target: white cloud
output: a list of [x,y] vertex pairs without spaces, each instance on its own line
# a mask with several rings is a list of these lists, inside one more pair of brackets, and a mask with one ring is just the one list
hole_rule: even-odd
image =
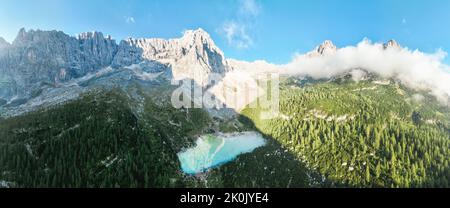
[[305,55],[299,55],[290,63],[283,66],[281,70],[285,73],[299,75],[307,75],[317,79],[324,78],[329,78],[354,69],[363,69],[386,78],[392,78],[400,80],[403,84],[411,88],[422,90],[431,90],[433,94],[440,98],[444,96],[450,96],[450,74],[446,72],[448,66],[442,63],[447,54],[444,51],[440,50],[433,54],[427,54],[417,50],[413,51],[406,48],[399,49],[395,48],[383,49],[382,43],[372,43],[368,40],[364,40],[355,47],[351,46],[340,49],[334,54],[318,57],[309,57]]
[[236,47],[236,48],[243,49],[250,47],[253,43],[253,41],[249,34],[247,33],[247,29],[245,25],[243,24],[238,23],[234,22],[227,22],[223,24],[222,31],[224,34],[227,40],[229,45],[232,45]]
[[126,23],[129,24],[134,24],[135,22],[135,21],[134,17],[130,16],[126,16],[125,19]]
[[239,13],[242,15],[258,16],[260,12],[261,8],[262,7],[258,4],[256,0],[240,0],[240,4]]
[[224,36],[227,40],[228,44],[238,49],[245,49],[250,47],[254,44],[252,31],[253,31],[255,23],[257,17],[260,13],[262,8],[260,4],[255,0],[238,0],[238,9],[236,12],[235,17],[231,20],[225,21],[222,25],[217,31]]
[[450,92],[450,79],[449,66],[443,63],[444,58],[448,55],[446,52],[440,49],[432,54],[423,53],[417,50],[411,50],[407,48],[392,48],[384,49],[382,43],[373,43],[366,39],[355,46],[349,46],[339,49],[334,53],[323,56],[309,56],[305,54],[296,54],[292,61],[286,64],[280,65],[271,64],[263,61],[249,62],[234,62],[237,68],[246,70],[250,69],[255,72],[278,72],[285,75],[308,76],[317,79],[326,79],[341,75],[344,73],[350,73],[356,81],[360,80],[363,73],[361,69],[387,79],[396,79],[409,88],[428,91],[443,102],[449,104]]

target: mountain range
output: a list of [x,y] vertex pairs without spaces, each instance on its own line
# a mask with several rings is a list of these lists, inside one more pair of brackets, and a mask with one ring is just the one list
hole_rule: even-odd
[[[415,64],[424,67],[440,65],[418,52],[410,52],[392,39],[386,43],[370,45],[364,42],[355,47],[339,48],[328,40],[306,54],[300,55],[290,64],[277,65],[262,61],[248,62],[226,58],[207,32],[201,29],[185,31],[179,39],[128,39],[118,42],[100,32],[89,32],[73,37],[62,32],[21,29],[12,44],[0,38],[0,187],[448,187],[450,180],[450,112],[447,85],[435,81],[446,81],[446,76],[430,76],[430,80],[405,75],[411,57],[428,64]],[[267,139],[267,144],[230,162],[195,175],[183,174],[176,154],[193,146],[196,139],[204,135],[217,135],[257,130]],[[279,110],[269,119],[262,119],[263,107],[252,108],[251,104],[258,103],[259,91],[268,89],[259,82],[259,74],[279,73]],[[189,95],[184,102],[201,104],[205,99],[192,92],[196,90],[216,99],[224,108],[175,108],[170,101],[177,90]],[[367,54],[386,58],[386,63],[379,63]],[[265,77],[264,81],[274,83],[274,79]],[[187,81],[188,85],[179,85],[179,81]],[[230,93],[237,97],[230,100]]]
[[216,72],[223,73],[227,71],[229,67],[221,51],[215,45],[208,34],[201,29],[194,31],[187,31],[182,38],[173,40],[153,39],[131,39],[123,40],[118,44],[109,36],[105,36],[99,32],[89,32],[80,34],[76,37],[72,37],[59,31],[21,30],[11,45],[3,40],[0,46],[2,50],[0,56],[0,72],[2,76],[0,98],[7,100],[14,98],[30,98],[30,89],[36,89],[45,84],[56,85],[84,76],[90,73],[95,73],[106,67],[120,68],[148,61],[156,61],[171,68],[175,78],[192,75],[187,74],[190,70],[202,73]]
[[[268,69],[278,67],[265,62],[244,62],[236,60],[226,59],[223,53],[215,44],[208,33],[201,29],[185,31],[181,38],[168,40],[154,38],[144,39],[137,39],[129,38],[118,43],[109,36],[105,36],[100,32],[90,32],[82,33],[75,37],[70,36],[60,31],[52,31],[30,30],[21,29],[14,41],[11,44],[0,38],[0,72],[1,76],[0,85],[0,103],[3,103],[3,114],[10,114],[15,111],[20,112],[34,110],[37,105],[41,105],[47,97],[59,97],[53,91],[61,94],[61,91],[73,90],[78,91],[64,94],[78,94],[79,89],[74,89],[74,83],[85,82],[89,79],[97,78],[127,69],[131,70],[138,79],[157,78],[163,71],[166,75],[167,80],[181,80],[186,79],[193,80],[200,88],[208,86],[208,75],[214,72],[225,79],[227,72],[244,72],[244,75],[240,74],[229,73],[233,81],[247,77]],[[337,48],[332,42],[328,40],[306,55],[310,57],[324,56],[336,53]],[[392,40],[384,45],[385,49],[392,47],[401,47]],[[223,91],[223,86],[211,93],[219,97],[224,97],[216,91]],[[249,79],[236,81],[240,83],[248,83]],[[240,109],[249,102],[234,108]],[[67,98],[60,98],[57,103]],[[68,98],[77,96],[65,96]],[[30,105],[33,109],[27,109]],[[20,109],[16,107],[23,105]],[[248,75],[253,70],[252,75]]]

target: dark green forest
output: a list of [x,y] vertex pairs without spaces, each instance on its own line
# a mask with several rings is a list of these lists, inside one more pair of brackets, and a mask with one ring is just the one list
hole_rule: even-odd
[[[211,117],[202,109],[174,109],[170,104],[169,98],[171,89],[159,88],[144,93],[139,87],[127,93],[120,89],[96,91],[85,94],[80,98],[49,108],[19,116],[0,120],[0,181],[7,182],[9,187],[449,187],[450,179],[450,110],[427,92],[410,90],[393,81],[389,84],[381,84],[370,81],[355,82],[347,80],[320,81],[307,83],[291,78],[284,81],[281,86],[280,110],[274,119],[260,120],[262,109],[245,108],[237,119],[225,120]],[[259,130],[268,141],[266,146],[260,147],[253,152],[241,155],[233,161],[198,175],[186,175],[181,171],[177,153],[193,145],[200,135],[221,132]],[[129,96],[136,93],[143,98],[142,103]]]
[[[240,155],[236,160],[202,174],[193,176],[183,174],[176,154],[187,147],[194,145],[198,136],[213,131],[230,131],[253,130],[234,120],[227,121],[219,120],[212,122],[208,114],[201,109],[174,109],[169,102],[170,89],[162,87],[146,93],[140,90],[136,90],[144,99],[142,113],[135,108],[138,104],[135,99],[131,99],[126,95],[130,94],[119,89],[94,92],[84,95],[80,99],[61,104],[52,108],[16,117],[0,120],[0,181],[7,181],[9,187],[188,187],[308,187],[308,183],[305,167],[275,141],[249,154]],[[240,128],[230,127],[237,122]]]
[[[183,181],[179,180],[182,176],[179,171],[179,164],[175,154],[177,150],[172,147],[173,139],[179,137],[183,138],[190,134],[194,134],[206,124],[209,118],[205,112],[194,109],[188,112],[183,112],[155,104],[151,99],[147,100],[144,109],[144,119],[139,119],[129,107],[130,100],[119,90],[103,93],[93,93],[82,98],[50,109],[0,121],[0,161],[1,179],[5,181],[13,181],[15,187],[184,187]],[[169,126],[168,119],[184,124],[179,128],[173,128]]]
[[280,99],[280,112],[276,118],[268,120],[260,120],[261,109],[246,108],[242,113],[243,120],[251,121],[260,131],[279,142],[300,160],[304,162],[310,169],[319,171],[327,180],[332,182],[333,186],[366,187],[450,187],[450,145],[449,118],[450,114],[448,106],[442,106],[435,98],[424,93],[411,91],[398,84],[375,84],[370,81],[357,82],[341,80],[336,80],[332,82],[323,82],[303,85],[295,79],[288,79],[281,88]]

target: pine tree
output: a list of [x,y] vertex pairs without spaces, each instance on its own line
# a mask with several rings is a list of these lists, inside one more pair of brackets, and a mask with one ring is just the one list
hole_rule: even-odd
[[369,164],[367,161],[365,167],[366,167],[365,172],[366,178],[365,178],[367,183],[370,183],[371,177],[370,171]]

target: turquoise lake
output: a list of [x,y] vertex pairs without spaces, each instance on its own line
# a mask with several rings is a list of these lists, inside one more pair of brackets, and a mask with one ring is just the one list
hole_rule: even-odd
[[233,160],[239,155],[244,153],[248,153],[261,146],[265,145],[266,141],[262,136],[262,135],[256,132],[245,132],[241,133],[228,134],[214,135],[206,135],[197,139],[195,146],[182,152],[178,153],[178,156],[183,172],[187,174],[195,174],[207,171],[209,169]]

